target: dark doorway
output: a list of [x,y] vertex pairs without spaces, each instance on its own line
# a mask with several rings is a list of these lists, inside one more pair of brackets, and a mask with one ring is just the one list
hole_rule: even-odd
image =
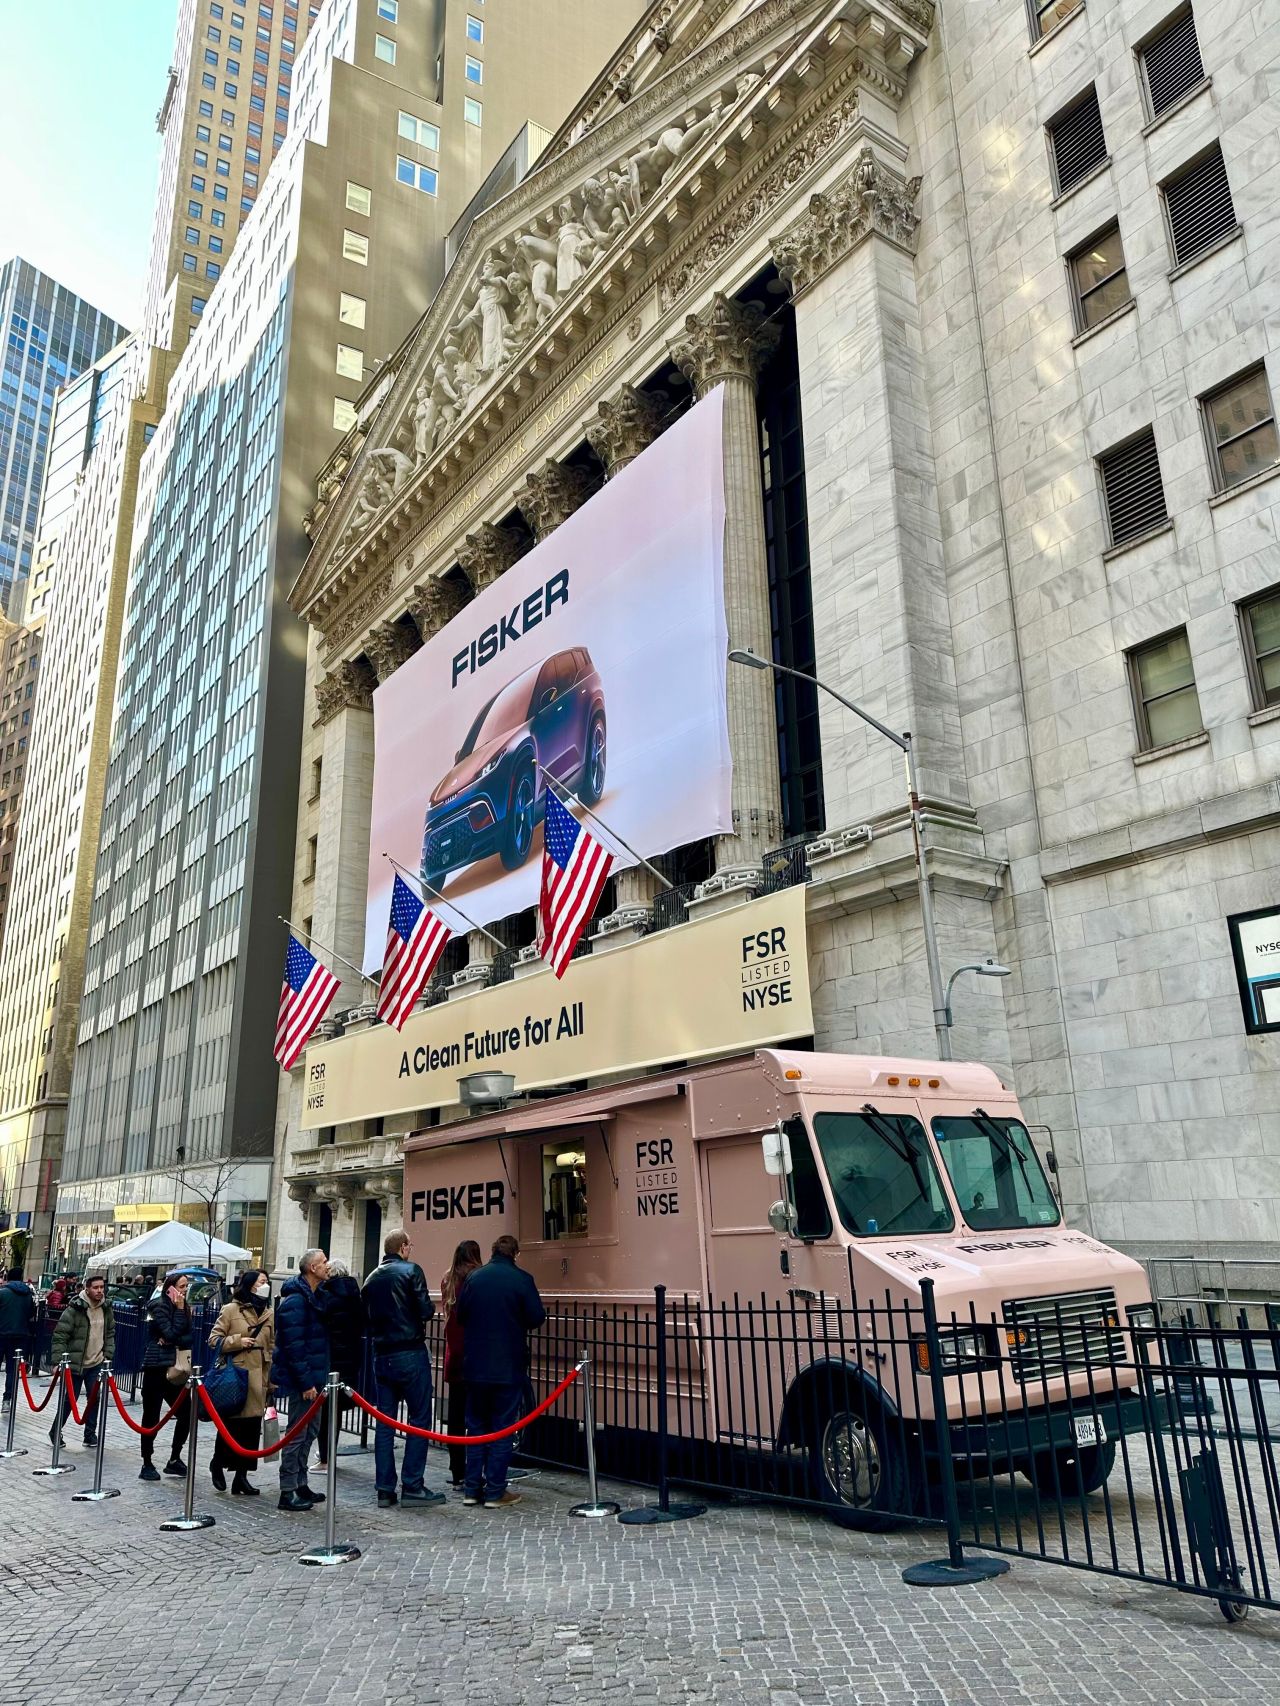
[[360,1277],[365,1278],[381,1261],[382,1215],[380,1203],[372,1199],[365,1202],[363,1237],[363,1252]]

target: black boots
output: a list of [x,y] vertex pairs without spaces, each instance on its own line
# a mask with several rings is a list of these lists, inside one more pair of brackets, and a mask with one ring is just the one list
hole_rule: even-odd
[[259,1496],[260,1489],[250,1481],[245,1471],[239,1469],[234,1476],[230,1490],[233,1495]]
[[220,1492],[227,1492],[227,1484],[224,1471],[220,1465],[213,1465],[211,1469],[211,1478],[213,1487]]

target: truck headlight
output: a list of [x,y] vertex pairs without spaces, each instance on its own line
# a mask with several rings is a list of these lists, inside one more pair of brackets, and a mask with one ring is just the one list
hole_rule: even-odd
[[1139,1332],[1155,1332],[1157,1325],[1156,1310],[1154,1304],[1145,1304],[1131,1307],[1126,1312],[1128,1325],[1131,1330]]
[[[989,1365],[993,1360],[986,1337],[981,1331],[944,1329],[939,1332],[939,1346],[942,1371],[948,1373],[975,1369]],[[915,1361],[919,1371],[928,1372],[931,1365],[928,1341],[922,1336],[915,1339]]]

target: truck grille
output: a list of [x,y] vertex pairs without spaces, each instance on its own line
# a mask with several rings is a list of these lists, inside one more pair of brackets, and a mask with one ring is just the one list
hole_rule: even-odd
[[1004,1301],[1004,1320],[1009,1342],[1010,1361],[1015,1378],[1021,1382],[1059,1376],[1068,1371],[1089,1368],[1105,1370],[1124,1357],[1124,1345],[1114,1290],[1108,1287],[1087,1291]]

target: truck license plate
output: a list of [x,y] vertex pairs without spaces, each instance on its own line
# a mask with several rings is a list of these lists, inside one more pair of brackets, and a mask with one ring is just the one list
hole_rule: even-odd
[[1104,1425],[1101,1419],[1088,1418],[1084,1419],[1076,1418],[1074,1422],[1075,1443],[1079,1446],[1092,1446],[1105,1444],[1107,1438]]

